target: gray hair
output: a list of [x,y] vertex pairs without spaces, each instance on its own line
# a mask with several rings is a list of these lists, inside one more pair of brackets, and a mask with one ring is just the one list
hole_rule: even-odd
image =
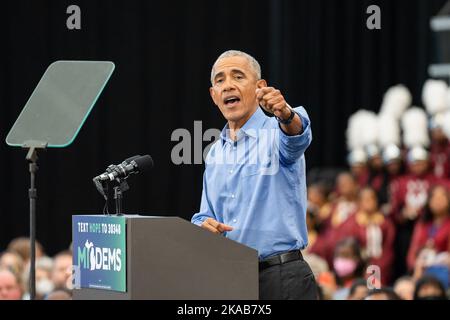
[[249,63],[255,74],[257,80],[261,80],[261,69],[260,65],[256,59],[250,55],[244,52],[237,50],[230,50],[223,52],[216,60],[211,70],[211,82],[213,85],[214,75],[214,69],[216,64],[220,59],[230,57],[234,57],[236,56],[246,58]]
[[36,260],[36,269],[43,269],[49,272],[51,272],[54,264],[53,259],[47,256],[44,256]]

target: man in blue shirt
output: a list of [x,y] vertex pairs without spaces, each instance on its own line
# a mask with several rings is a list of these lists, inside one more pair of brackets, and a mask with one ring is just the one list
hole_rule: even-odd
[[[293,109],[285,100],[280,91],[268,86],[265,80],[261,78],[261,70],[257,60],[242,51],[229,50],[219,56],[212,68],[210,95],[228,122],[224,128],[219,139],[211,148],[205,161],[206,165],[203,180],[203,188],[200,211],[192,217],[192,222],[212,232],[220,234],[258,250],[259,255],[260,285],[260,299],[316,299],[317,295],[314,277],[309,266],[303,259],[300,250],[307,246],[305,161],[304,154],[312,139],[310,120],[304,108],[300,107]],[[259,106],[275,116],[271,117],[266,116]]]

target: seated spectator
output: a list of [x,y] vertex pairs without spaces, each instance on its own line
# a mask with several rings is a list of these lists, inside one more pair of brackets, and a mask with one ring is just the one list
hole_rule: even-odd
[[403,300],[413,300],[414,296],[415,284],[415,282],[413,278],[409,276],[404,276],[399,278],[395,281],[394,286],[393,288],[395,293]]
[[0,268],[0,300],[22,300],[23,290],[19,276],[9,269],[5,268]]
[[353,176],[349,172],[345,172],[338,175],[337,180],[337,198],[333,201],[330,213],[329,215],[321,224],[319,236],[322,244],[319,246],[312,246],[310,252],[315,253],[326,259],[330,266],[332,266],[333,254],[336,242],[340,240],[337,236],[337,230],[350,216],[354,214],[357,209],[357,200],[358,186]]
[[392,144],[388,146],[383,150],[383,159],[385,166],[389,183],[390,183],[402,175],[403,171],[403,167],[402,156],[400,148],[396,144]]
[[356,149],[351,151],[348,155],[347,160],[351,174],[354,176],[357,183],[359,187],[363,187],[368,184],[369,176],[369,170],[367,160],[367,155],[365,151],[361,148]]
[[368,181],[366,186],[373,188],[378,195],[379,198],[383,204],[388,202],[387,190],[388,188],[388,178],[385,170],[382,156],[381,151],[377,145],[371,144],[366,147],[366,151],[368,155],[369,172],[369,176]]
[[332,205],[332,208],[330,214],[330,219],[329,223],[331,228],[335,228],[345,221],[356,211],[357,207],[357,203],[358,187],[354,178],[350,173],[346,172],[340,174],[337,178],[337,193],[338,197]]
[[390,274],[394,257],[393,252],[393,247],[395,235],[395,229],[393,223],[382,214],[380,210],[377,195],[374,189],[370,187],[363,188],[359,195],[359,208],[357,212],[349,218],[337,231],[337,239],[348,237],[352,237],[358,240],[362,248],[364,257],[369,265],[375,265],[380,268],[381,276],[381,282],[384,286],[390,282]]
[[442,252],[450,252],[450,197],[448,189],[441,185],[435,185],[430,191],[427,202],[425,206],[424,213],[421,219],[415,226],[412,239],[408,253],[408,266],[410,270],[414,269],[419,252],[425,247],[429,249],[433,250],[437,253]]
[[430,276],[424,276],[417,281],[415,290],[414,295],[414,300],[448,300],[446,295],[445,290],[441,282],[434,277]]
[[450,277],[450,252],[444,252],[438,253],[433,249],[425,247],[420,252],[416,260],[413,273],[413,277],[416,281],[421,278],[425,275],[431,275],[440,280],[446,290],[450,282],[449,275]]
[[45,300],[72,300],[72,295],[70,290],[64,289],[58,289],[48,294],[45,298]]
[[[41,300],[49,293],[55,288],[51,279],[51,274],[53,267],[53,259],[45,256],[38,259],[36,261],[35,277],[36,281],[36,294],[35,298],[38,300]],[[24,283],[28,289],[29,273],[29,268],[23,274]],[[27,292],[27,297],[29,296],[29,292]]]
[[[15,252],[20,255],[23,260],[25,265],[27,265],[29,261],[31,253],[30,248],[30,242],[29,238],[24,237],[20,237],[14,239],[8,244],[7,251],[11,252]],[[44,250],[41,244],[36,240],[35,246],[36,254],[36,260],[41,257],[45,255]]]
[[450,178],[450,142],[444,131],[444,126],[447,124],[437,115],[432,118],[430,122],[430,136],[431,140],[430,151],[430,159],[432,171],[435,176],[439,178],[446,179]]
[[383,288],[377,289],[373,289],[369,291],[365,299],[363,300],[400,300],[399,296],[390,288],[385,287]]
[[0,259],[0,267],[8,268],[14,272],[16,274],[22,274],[24,270],[24,262],[20,255],[15,252],[6,251],[1,254]]
[[367,280],[363,278],[355,279],[350,289],[349,294],[347,300],[364,300],[368,293]]
[[331,207],[327,200],[326,191],[318,184],[314,184],[308,187],[308,205],[306,215],[306,221],[308,233],[308,246],[303,251],[304,254],[324,257],[326,254],[326,238],[321,231],[322,223],[329,215]]
[[51,273],[53,269],[53,259],[49,257],[45,256],[38,259],[37,258],[36,265],[36,277],[37,281],[41,279],[50,279],[51,277]]
[[330,215],[331,205],[328,200],[329,192],[325,184],[321,183],[314,183],[309,186],[307,191],[308,203],[308,209],[316,218],[318,225]]
[[53,283],[55,289],[71,289],[71,285],[72,265],[72,253],[69,251],[62,251],[55,256],[52,270],[51,275],[51,279]]
[[402,153],[399,147],[394,144],[390,144],[384,148],[383,153],[383,159],[385,166],[386,173],[385,188],[384,190],[385,194],[385,199],[386,203],[379,205],[384,215],[389,215],[391,211],[391,204],[389,200],[390,191],[390,187],[396,179],[402,176],[404,171],[403,166]]
[[359,244],[355,238],[347,238],[340,241],[336,247],[333,262],[333,269],[335,274],[338,287],[333,297],[334,300],[344,300],[348,297],[351,285],[355,279],[363,277],[364,273],[365,264],[361,255],[361,250]]
[[407,156],[408,173],[394,180],[390,186],[390,207],[391,211],[389,215],[396,225],[396,237],[394,246],[395,260],[395,264],[393,272],[395,278],[402,276],[408,272],[407,254],[412,240],[413,229],[427,201],[427,196],[431,188],[438,180],[429,171],[428,151],[421,147],[413,147],[408,151]]

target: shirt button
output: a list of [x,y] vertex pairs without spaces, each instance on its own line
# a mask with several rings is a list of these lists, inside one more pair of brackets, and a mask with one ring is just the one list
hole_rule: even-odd
[[233,170],[229,170],[229,173],[232,174],[233,172]]
[[236,223],[238,221],[235,219],[233,219],[233,222]]
[[232,193],[231,198],[235,198],[235,195],[233,194]]

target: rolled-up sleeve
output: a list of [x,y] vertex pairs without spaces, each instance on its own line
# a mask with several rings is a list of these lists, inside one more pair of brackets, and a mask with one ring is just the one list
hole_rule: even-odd
[[286,135],[280,127],[280,154],[281,160],[285,163],[293,163],[302,156],[308,147],[311,143],[312,139],[311,123],[308,115],[306,111],[303,107],[298,107],[293,109],[301,118],[303,130],[301,134],[296,135],[292,136]]
[[206,170],[203,176],[203,187],[201,200],[200,209],[198,213],[194,214],[191,220],[192,223],[197,225],[200,226],[207,218],[211,218],[216,219],[212,209],[208,198],[207,181],[206,182],[207,177]]

